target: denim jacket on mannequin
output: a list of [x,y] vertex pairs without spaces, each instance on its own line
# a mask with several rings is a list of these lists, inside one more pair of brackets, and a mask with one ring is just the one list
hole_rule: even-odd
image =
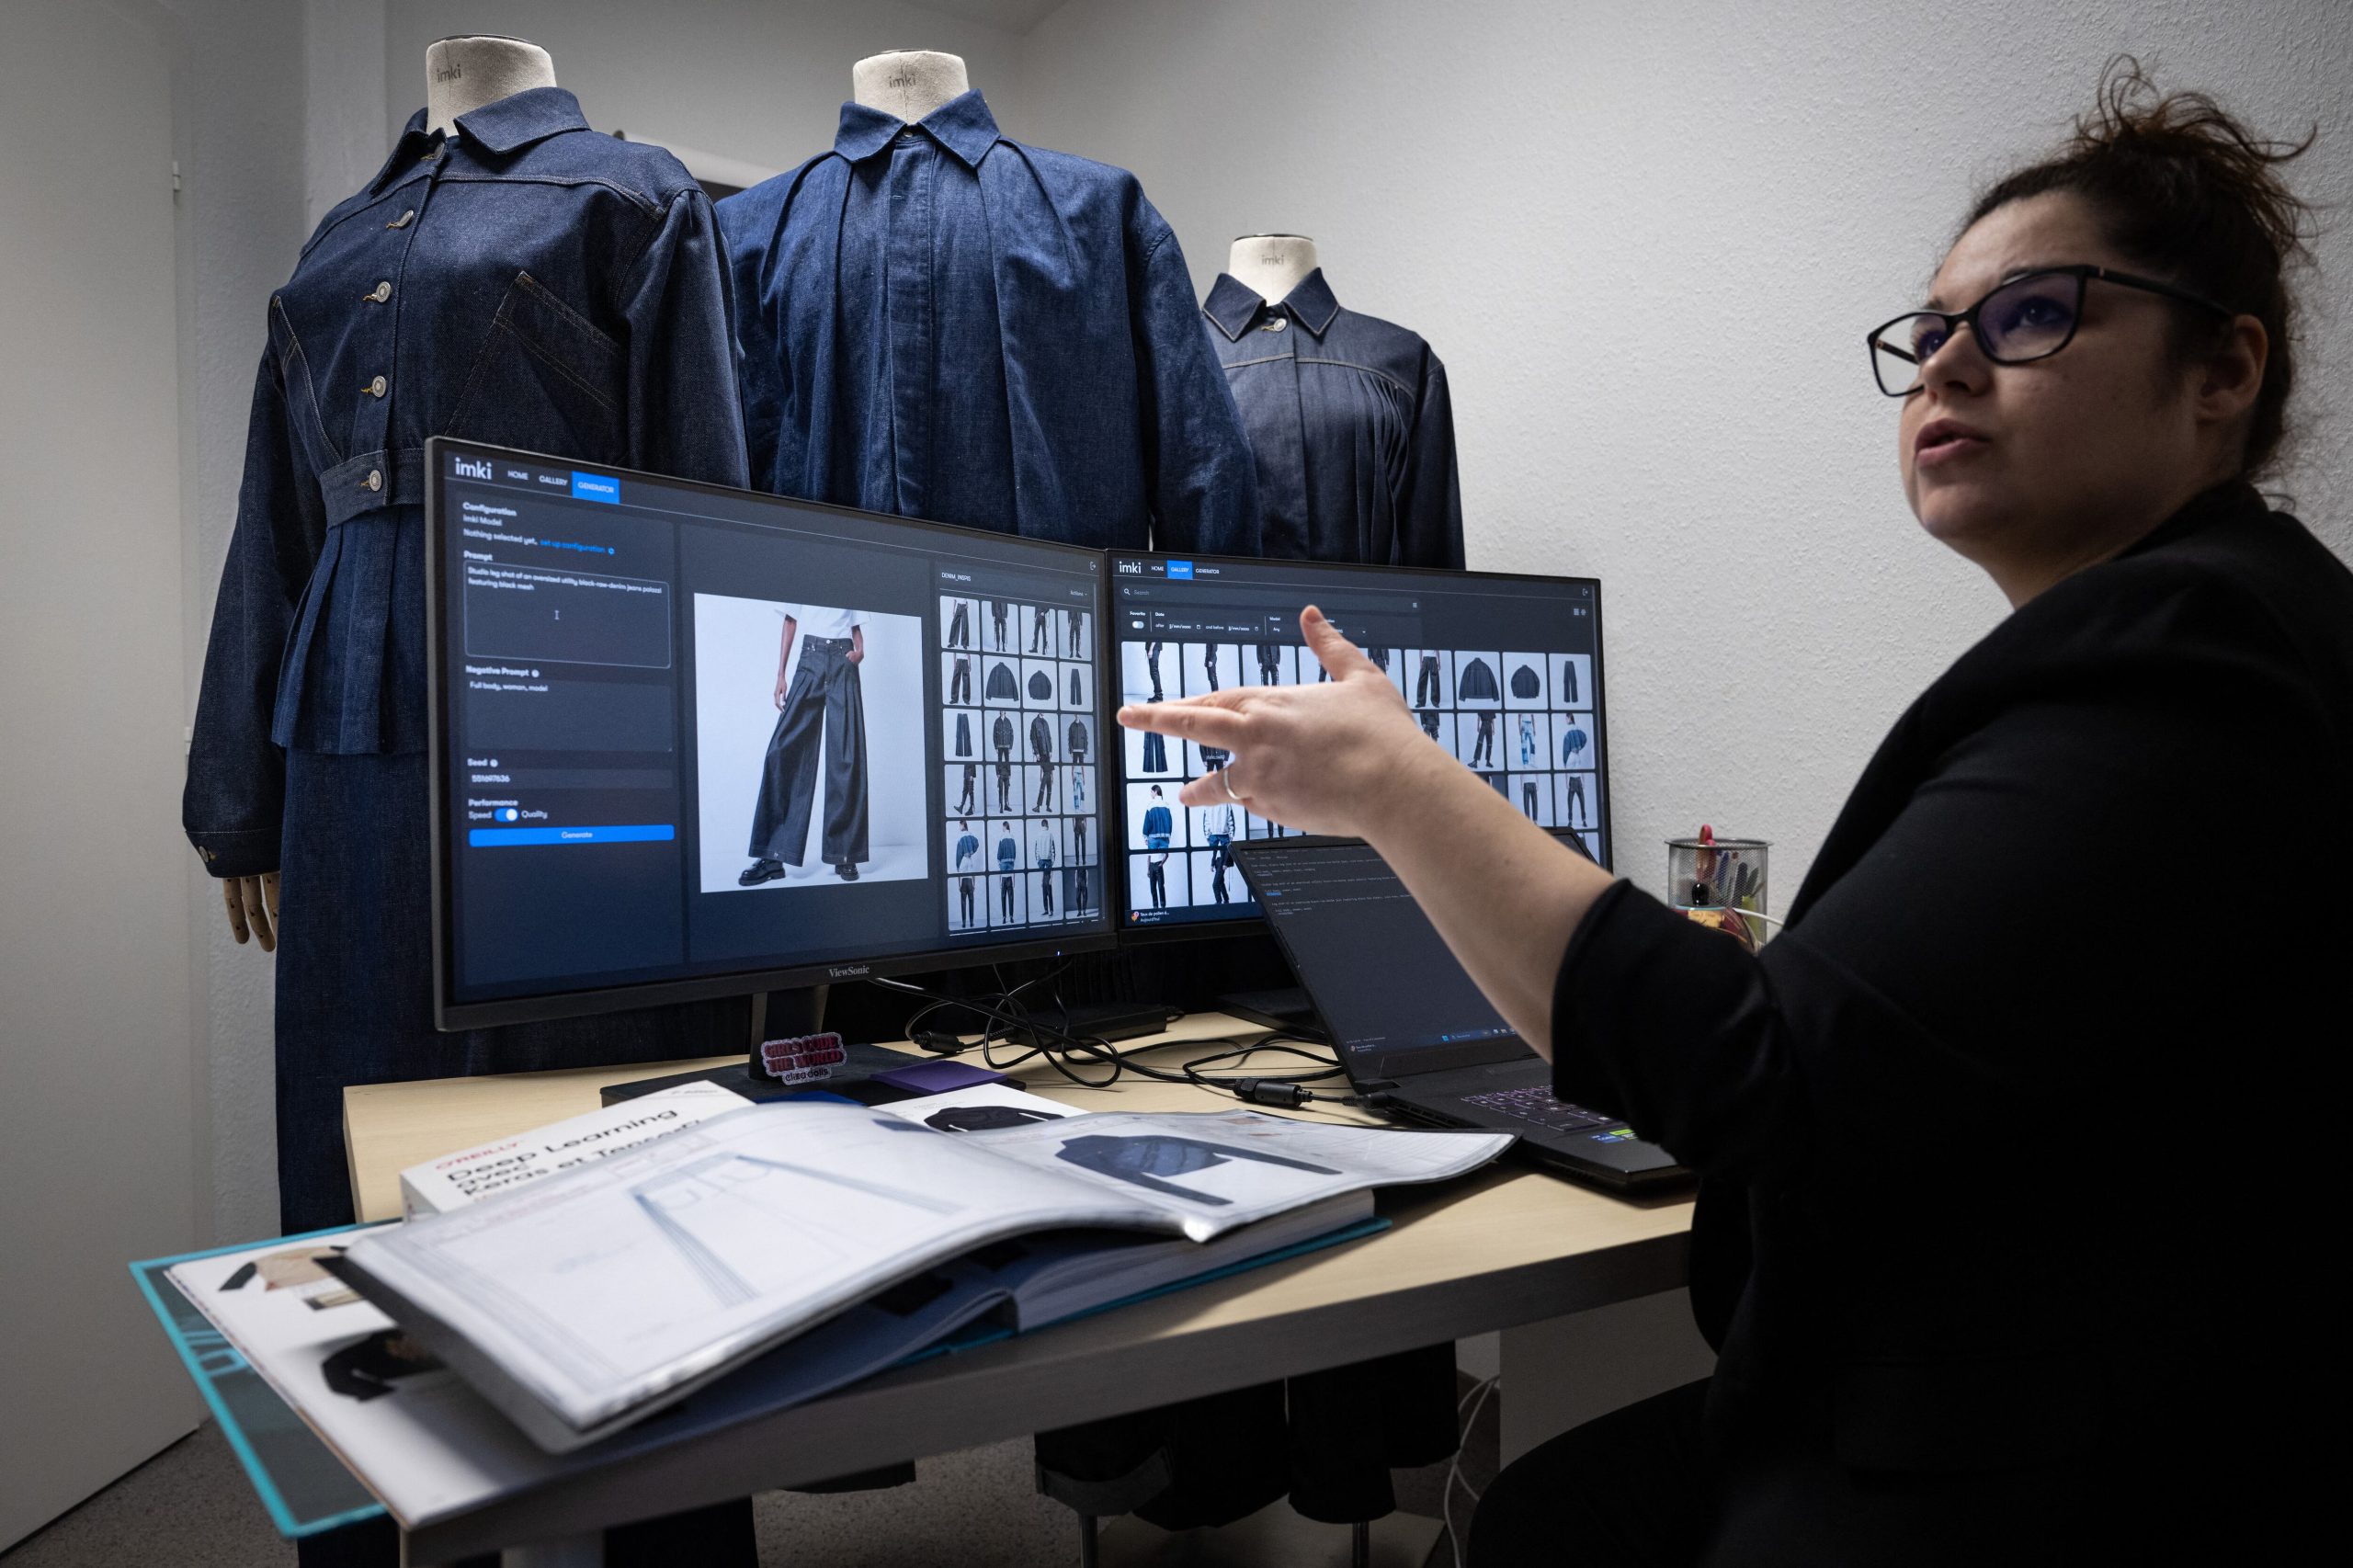
[[1464,551],[1450,401],[1444,367],[1417,333],[1344,308],[1317,268],[1279,303],[1269,303],[1230,275],[1221,275],[1202,307],[1255,454],[1265,556],[1461,569]]
[[845,103],[833,150],[720,204],[733,286],[753,483],[776,493],[1100,548],[1171,548],[1250,556],[1259,549],[1252,456],[1193,300],[1188,268],[1171,230],[1127,171],[1005,139],[979,92],[966,92],[912,126],[876,108]]
[[709,199],[668,152],[591,131],[571,92],[542,86],[459,116],[457,136],[428,132],[420,108],[377,176],[324,217],[269,304],[236,521],[216,604],[190,753],[183,824],[215,876],[252,875],[279,867],[286,748],[329,754],[421,752],[426,743],[424,441],[443,434],[733,485],[745,478],[723,272]]

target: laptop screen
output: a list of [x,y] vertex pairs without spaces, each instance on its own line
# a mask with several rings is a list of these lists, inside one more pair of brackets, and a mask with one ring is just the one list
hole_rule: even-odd
[[1357,840],[1279,839],[1245,846],[1237,858],[1299,980],[1314,1003],[1352,1079],[1389,1078],[1522,1056],[1529,1050],[1472,982],[1395,873],[1373,848]]

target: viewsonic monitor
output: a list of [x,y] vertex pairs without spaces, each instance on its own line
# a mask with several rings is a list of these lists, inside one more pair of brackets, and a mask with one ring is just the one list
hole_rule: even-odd
[[[1599,584],[1589,578],[1414,570],[1293,561],[1243,560],[1113,552],[1109,557],[1108,675],[1117,702],[1148,703],[1247,686],[1315,683],[1324,676],[1299,634],[1299,611],[1313,602],[1381,666],[1429,738],[1478,773],[1538,824],[1571,834],[1600,865],[1610,864]],[[1119,845],[1125,873],[1120,924],[1122,938],[1215,935],[1261,916],[1246,883],[1233,867],[1232,842],[1283,836],[1286,831],[1223,800],[1188,809],[1176,801],[1181,787],[1225,760],[1188,741],[1119,730]]]
[[451,1028],[620,1009],[904,971],[1083,950],[1112,943],[1100,642],[1105,556],[1094,551],[437,438],[427,455],[437,1023]]

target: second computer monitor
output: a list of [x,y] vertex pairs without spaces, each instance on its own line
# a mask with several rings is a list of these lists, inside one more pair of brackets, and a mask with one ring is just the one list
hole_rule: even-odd
[[[1599,585],[1594,579],[1423,571],[1313,562],[1114,553],[1109,559],[1111,675],[1120,702],[1150,703],[1245,686],[1315,683],[1324,676],[1299,634],[1299,610],[1313,602],[1381,667],[1427,735],[1540,825],[1574,832],[1596,861],[1609,864]],[[1128,935],[1204,935],[1260,915],[1228,847],[1234,839],[1282,836],[1285,830],[1226,801],[1188,809],[1176,800],[1183,784],[1221,766],[1223,757],[1191,742],[1127,731],[1118,735],[1121,846],[1126,873],[1121,930]]]

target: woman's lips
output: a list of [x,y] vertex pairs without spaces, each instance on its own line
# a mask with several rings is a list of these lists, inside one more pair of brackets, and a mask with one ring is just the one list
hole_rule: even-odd
[[1990,447],[1990,439],[1953,421],[1939,420],[1924,426],[1915,440],[1915,454],[1916,465],[1922,468],[1937,467],[1967,458]]

